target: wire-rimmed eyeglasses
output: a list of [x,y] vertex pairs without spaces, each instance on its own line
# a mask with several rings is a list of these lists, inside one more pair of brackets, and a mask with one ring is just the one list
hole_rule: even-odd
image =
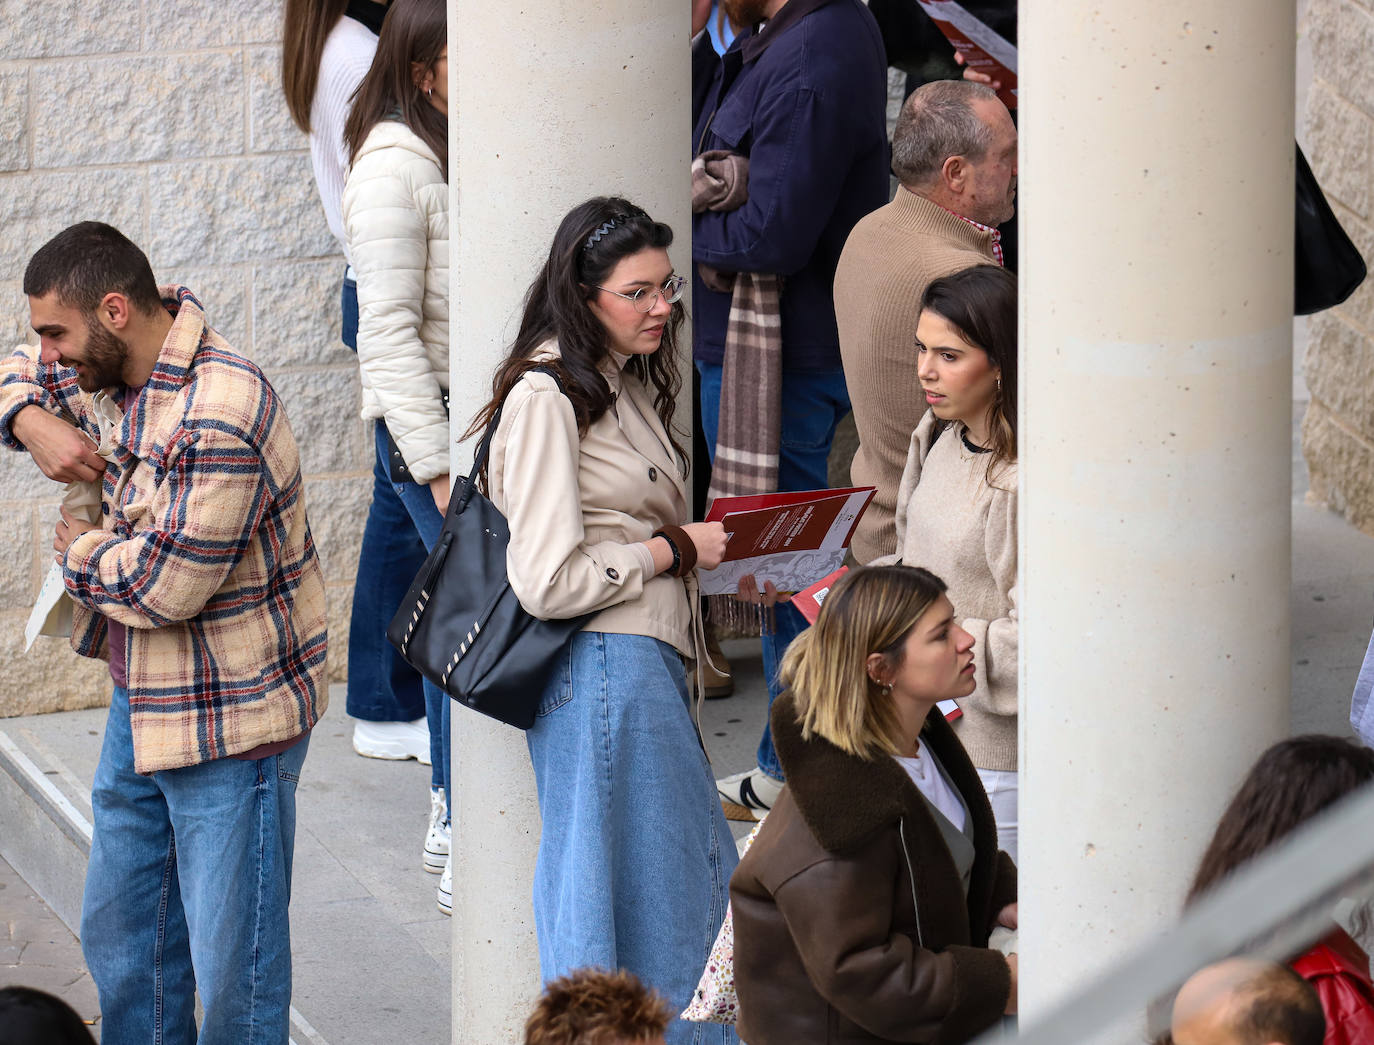
[[600,286],[595,288],[631,302],[639,313],[647,313],[652,310],[660,296],[670,305],[680,301],[685,287],[685,278],[674,274],[664,281],[661,287],[641,287],[632,294],[619,293]]

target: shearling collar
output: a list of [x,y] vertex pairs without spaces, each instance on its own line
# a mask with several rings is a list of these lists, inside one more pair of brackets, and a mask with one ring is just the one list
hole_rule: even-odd
[[[895,759],[881,756],[869,761],[846,753],[818,735],[803,740],[792,694],[788,691],[776,699],[771,715],[773,740],[796,806],[818,843],[830,853],[849,850],[902,819],[919,821],[932,817],[911,780]],[[958,746],[958,741],[939,710],[933,708],[922,730],[921,741],[936,754],[954,786],[964,795],[977,794],[982,788]],[[970,814],[978,818],[980,811],[970,802]]]

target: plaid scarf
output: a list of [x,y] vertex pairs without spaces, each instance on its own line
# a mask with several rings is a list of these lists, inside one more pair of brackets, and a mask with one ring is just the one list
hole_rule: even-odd
[[[699,266],[704,282],[713,289],[733,293],[725,340],[716,452],[709,494],[711,498],[776,492],[778,479],[781,418],[782,349],[780,311],[781,277],[764,273],[723,274],[705,265]],[[748,158],[713,149],[695,158],[692,164],[692,212],[734,210],[747,201]]]
[[782,346],[779,302],[782,282],[777,275],[757,273],[736,274],[725,342],[716,451],[709,497],[771,493],[777,491],[780,447]]

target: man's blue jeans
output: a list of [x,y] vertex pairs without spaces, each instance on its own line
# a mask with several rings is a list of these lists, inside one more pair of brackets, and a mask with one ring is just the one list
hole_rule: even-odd
[[[294,843],[296,786],[308,748],[308,735],[284,753],[253,761],[226,758],[185,768],[138,775],[134,763],[127,689],[115,687],[93,789],[94,833],[86,880],[81,930],[83,952],[100,997],[103,1045],[286,1045],[292,984],[288,911]],[[198,1037],[193,1014],[198,991],[205,1014]]]
[[[364,528],[356,574],[349,632],[346,707],[348,716],[371,722],[413,721],[427,715],[422,678],[386,639],[385,631],[425,558],[425,547],[409,526],[409,517],[389,479],[384,463],[374,458],[374,483],[371,503]],[[345,276],[341,293],[342,341],[356,352],[358,309],[356,283]]]
[[[443,787],[451,808],[452,800],[450,758],[451,700],[438,686],[426,679],[423,683],[426,716],[429,728],[432,765],[432,787]],[[425,549],[432,549],[437,543],[443,527],[443,517],[439,512],[428,485],[414,482],[397,483],[387,483],[405,510],[407,518],[400,527],[412,536],[418,536]],[[387,431],[384,420],[375,421],[375,440],[377,467],[385,470],[387,453]],[[407,579],[408,587],[418,567]]]
[[[785,370],[783,374],[779,491],[784,492],[828,488],[827,462],[836,427],[851,408],[842,368],[823,370]],[[788,603],[776,606],[774,631],[762,638],[762,652],[770,706],[781,690],[777,674],[785,650],[806,625],[800,614]],[[722,365],[696,362],[700,378],[703,435],[714,459],[718,428]],[[770,724],[766,718],[757,754],[758,765],[770,777],[782,781],[783,772],[772,742]]]

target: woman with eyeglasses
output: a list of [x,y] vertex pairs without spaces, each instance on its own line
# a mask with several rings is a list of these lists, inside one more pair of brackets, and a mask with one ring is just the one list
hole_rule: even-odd
[[[488,491],[509,522],[508,575],[525,610],[545,620],[595,614],[574,638],[546,689],[527,740],[538,787],[542,828],[533,900],[542,974],[548,981],[581,967],[628,968],[682,1011],[692,994],[724,913],[726,883],[737,856],[690,712],[683,658],[697,655],[695,566],[714,567],[724,555],[726,536],[719,523],[690,523],[686,457],[672,422],[680,378],[678,349],[683,284],[668,255],[672,231],[623,198],[592,198],[562,219],[545,264],[529,289],[516,342],[495,373],[493,395],[468,432],[475,435],[502,409],[488,459]],[[666,1038],[670,1043],[734,1041],[732,1030],[675,1021]]]
[[[448,215],[448,93],[445,0],[394,0],[382,25],[374,60],[355,93],[344,133],[351,165],[344,187],[342,209],[350,256],[356,273],[359,314],[357,346],[362,388],[362,418],[376,422],[374,436],[378,469],[387,475],[408,516],[409,527],[429,549],[437,542],[449,496],[449,423],[446,397],[449,380]],[[420,859],[424,870],[442,874],[436,896],[440,912],[451,914],[450,826],[446,801],[450,793],[448,701],[442,690],[426,679],[423,686],[433,768],[429,824]]]

